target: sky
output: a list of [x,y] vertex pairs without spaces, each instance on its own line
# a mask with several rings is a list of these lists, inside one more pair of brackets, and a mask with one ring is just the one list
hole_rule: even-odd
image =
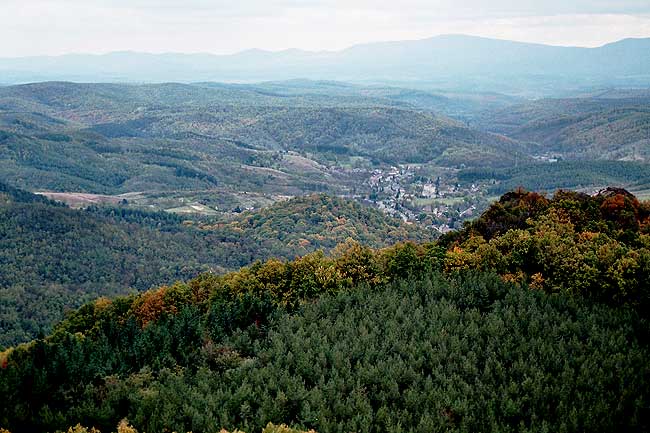
[[292,48],[315,51],[342,49],[358,43],[426,38],[441,34],[465,34],[555,45],[596,46],[628,37],[650,37],[650,0],[307,0],[0,0],[0,13],[3,19],[0,28],[0,57],[14,57],[76,53],[104,53],[114,51],[171,52],[227,54],[253,48],[277,51]]

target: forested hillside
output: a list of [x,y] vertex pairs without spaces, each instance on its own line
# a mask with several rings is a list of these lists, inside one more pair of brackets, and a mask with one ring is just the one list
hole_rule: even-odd
[[601,161],[560,161],[553,163],[541,162],[530,164],[525,164],[504,168],[481,168],[461,170],[458,175],[459,180],[466,182],[487,182],[492,184],[487,188],[491,194],[500,195],[520,187],[538,191],[554,191],[558,188],[568,189],[573,188],[579,188],[587,190],[593,190],[604,185],[626,185],[629,189],[640,190],[650,190],[650,164],[645,162],[625,161]]
[[494,197],[519,186],[549,192],[564,188],[593,192],[608,185],[623,187],[645,197],[650,196],[648,147],[647,91],[634,89],[583,94],[579,98],[530,101],[496,93],[436,92],[427,90],[303,80],[249,84],[216,83],[135,85],[50,82],[0,88],[0,181],[31,191],[70,194],[73,200],[81,194],[99,194],[113,203],[125,202],[128,208],[228,216],[235,210],[263,207],[284,197],[320,193],[352,197],[412,223],[424,221],[443,232],[485,209]]
[[94,301],[73,312],[48,336],[3,352],[0,362],[0,424],[15,432],[60,430],[79,423],[109,432],[124,417],[140,431],[218,431],[222,428],[258,431],[272,421],[321,432],[544,431],[646,431],[650,426],[647,410],[650,399],[649,326],[650,286],[650,203],[640,202],[625,190],[608,189],[595,196],[561,191],[550,198],[520,190],[506,194],[476,221],[434,243],[403,243],[376,251],[351,241],[337,248],[331,258],[317,252],[289,262],[275,259],[223,275],[205,274],[195,279],[135,295]]
[[[314,191],[348,191],[358,183],[354,173],[341,170],[351,164],[390,164],[433,161],[444,164],[504,165],[526,150],[516,142],[497,135],[473,130],[458,121],[422,110],[405,103],[361,94],[333,96],[318,94],[285,95],[237,86],[163,84],[137,86],[109,84],[39,83],[0,88],[0,180],[30,190],[75,191],[113,194],[136,191],[205,189],[224,185],[237,190],[296,194]],[[302,159],[289,156],[287,152],[296,152]]]
[[[352,201],[321,195],[297,197],[287,202],[281,202],[255,212],[247,212],[231,221],[203,228],[221,233],[237,233],[243,239],[251,240],[259,250],[268,250],[270,255],[289,257],[306,254],[316,247],[329,251],[348,238],[353,239],[365,245],[390,245],[405,239],[424,241],[433,236],[432,232],[413,224],[404,224],[379,212]],[[282,249],[278,241],[284,242],[286,248]]]
[[545,99],[487,112],[479,122],[486,130],[504,134],[513,139],[537,143],[544,152],[552,152],[570,158],[650,161],[650,98],[646,90],[631,90],[618,92],[613,91],[571,99]]
[[389,245],[401,240],[428,240],[432,234],[424,229],[408,225],[354,202],[322,196],[306,197],[280,203],[262,212],[245,212],[232,220],[203,224],[197,221],[189,224],[174,214],[141,212],[122,208],[91,208],[84,210],[73,210],[39,196],[0,184],[0,303],[0,347],[26,341],[50,329],[51,325],[62,318],[64,312],[101,296],[114,296],[191,278],[204,271],[222,272],[274,257],[290,259],[319,249],[329,251],[337,244],[351,238],[377,247]]

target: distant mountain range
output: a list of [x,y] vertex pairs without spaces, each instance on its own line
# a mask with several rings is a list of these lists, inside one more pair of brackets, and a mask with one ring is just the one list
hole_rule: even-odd
[[82,82],[166,82],[226,81],[246,82],[300,78],[355,81],[376,83],[407,84],[412,87],[486,91],[531,95],[557,95],[566,92],[606,86],[629,87],[650,85],[650,39],[626,39],[596,48],[561,47],[459,35],[445,35],[422,40],[362,44],[339,51],[312,52],[297,50],[274,51],[250,50],[231,55],[191,54],[151,54],[131,52],[116,52],[103,55],[74,54],[52,57],[0,58],[0,83],[10,84],[51,80],[64,80]]

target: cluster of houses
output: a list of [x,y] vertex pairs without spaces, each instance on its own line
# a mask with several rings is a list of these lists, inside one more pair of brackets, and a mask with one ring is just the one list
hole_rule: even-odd
[[483,204],[481,200],[483,195],[481,186],[476,184],[466,185],[461,185],[447,174],[433,178],[418,175],[417,170],[410,166],[401,166],[384,169],[374,169],[367,179],[366,183],[369,188],[369,194],[364,198],[378,208],[388,214],[402,219],[408,222],[418,221],[426,223],[439,232],[444,233],[459,228],[463,221],[473,218],[482,210]]

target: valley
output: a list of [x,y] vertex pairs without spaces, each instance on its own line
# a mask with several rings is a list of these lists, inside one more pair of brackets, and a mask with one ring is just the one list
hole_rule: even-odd
[[[599,92],[578,97],[527,102],[504,95],[476,95],[330,82],[295,80],[254,84],[151,84],[145,85],[44,83],[0,88],[0,179],[17,187],[39,192],[77,208],[100,204],[154,211],[170,211],[192,218],[231,218],[243,210],[254,210],[291,197],[318,192],[354,199],[378,208],[384,213],[443,232],[456,228],[486,208],[498,194],[519,187],[547,191],[564,188],[593,192],[613,184],[641,193],[649,188],[647,175],[649,127],[647,91],[639,90]],[[562,174],[579,166],[579,175]]]
[[[593,194],[611,185],[625,188],[644,199],[650,192],[650,169],[645,151],[647,91],[626,90],[559,100],[547,99],[522,103],[522,98],[495,96],[489,104],[480,94],[470,103],[467,94],[440,94],[396,88],[298,80],[255,84],[101,84],[41,83],[0,88],[0,180],[7,195],[2,206],[5,267],[2,289],[7,296],[0,309],[3,334],[0,344],[13,344],[45,332],[69,310],[100,296],[113,296],[185,279],[206,271],[219,274],[274,257],[288,259],[322,249],[327,255],[350,238],[377,248],[404,240],[427,241],[453,233],[481,215],[500,195],[519,188],[551,193],[561,188]],[[611,135],[621,140],[595,142],[589,136],[600,133],[594,119],[612,119]],[[29,312],[27,319],[16,316],[15,309]],[[93,264],[78,261],[77,254],[87,257]],[[46,307],[37,306],[48,297]]]

